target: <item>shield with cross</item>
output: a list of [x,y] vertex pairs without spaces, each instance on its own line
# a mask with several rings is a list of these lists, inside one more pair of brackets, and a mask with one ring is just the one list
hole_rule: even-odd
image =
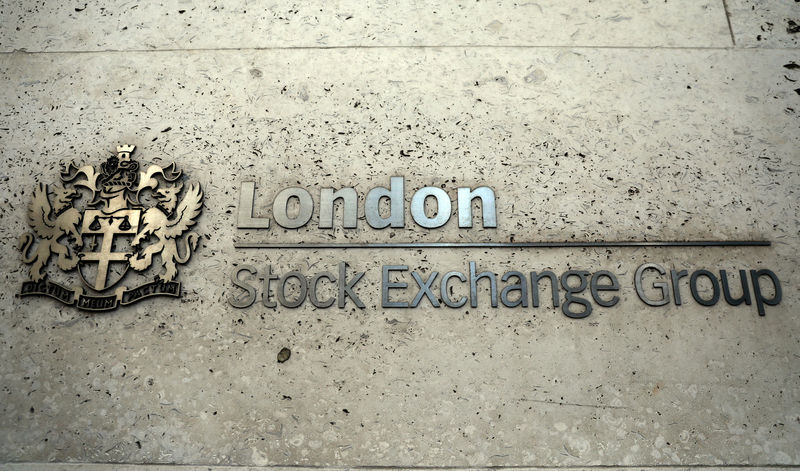
[[128,259],[133,253],[130,243],[132,239],[138,232],[141,213],[141,209],[120,209],[109,214],[99,210],[86,210],[83,216],[81,235],[84,243],[83,251],[80,255],[79,272],[85,284],[96,291],[103,291],[113,286],[123,278],[129,267]]

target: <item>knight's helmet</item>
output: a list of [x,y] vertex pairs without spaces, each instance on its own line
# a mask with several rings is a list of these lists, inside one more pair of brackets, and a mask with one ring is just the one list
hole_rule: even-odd
[[117,147],[117,155],[109,157],[105,163],[101,164],[101,171],[98,177],[98,186],[101,192],[101,198],[108,199],[120,196],[124,197],[126,192],[131,192],[136,190],[136,186],[138,182],[138,172],[139,164],[130,157],[135,149],[135,145],[121,145]]

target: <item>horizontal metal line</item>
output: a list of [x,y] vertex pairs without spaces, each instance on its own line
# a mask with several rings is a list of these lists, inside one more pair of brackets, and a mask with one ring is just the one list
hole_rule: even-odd
[[573,241],[551,242],[436,242],[380,243],[282,243],[260,242],[239,242],[233,244],[236,249],[385,249],[416,249],[439,248],[509,248],[514,249],[537,248],[593,248],[616,247],[757,247],[770,246],[772,242],[763,240],[707,240],[705,241],[597,241],[583,242]]

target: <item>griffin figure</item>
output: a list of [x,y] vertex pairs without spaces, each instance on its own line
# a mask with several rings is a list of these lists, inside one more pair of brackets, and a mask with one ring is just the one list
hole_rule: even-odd
[[[158,277],[165,282],[172,281],[177,274],[177,264],[184,264],[190,259],[191,251],[196,248],[199,237],[196,233],[187,229],[195,225],[203,205],[203,192],[198,184],[190,183],[185,195],[178,204],[178,196],[183,188],[182,184],[155,189],[154,194],[159,203],[155,206],[144,211],[140,230],[132,241],[132,246],[138,249],[143,242],[153,234],[157,240],[152,244],[147,246],[129,259],[130,266],[137,271],[143,271],[151,265],[153,256],[159,253],[164,270]],[[180,256],[178,248],[180,240],[184,255]]]

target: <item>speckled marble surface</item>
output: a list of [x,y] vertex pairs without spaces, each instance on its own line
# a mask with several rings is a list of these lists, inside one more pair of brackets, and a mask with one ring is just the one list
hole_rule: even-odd
[[[278,471],[288,471],[292,470],[309,471],[317,468],[266,466],[200,466],[123,464],[112,466],[115,471],[171,471],[175,470],[196,471],[262,471],[268,469]],[[13,464],[0,464],[0,468],[4,471],[28,471],[32,470],[51,471],[104,471],[110,468],[106,464],[71,464],[15,463]],[[736,466],[678,466],[669,468],[681,471],[703,470],[718,471],[724,470],[729,471],[746,471],[754,468],[744,466],[740,467]],[[587,471],[598,468],[588,467],[561,467],[557,469],[568,471]],[[518,467],[522,471],[543,471],[555,469],[551,467]],[[796,469],[796,467],[788,466],[776,466],[769,468],[779,471],[786,471]],[[665,468],[660,467],[634,467],[640,471],[654,471]],[[358,467],[360,468],[325,468],[328,469],[345,471],[351,469],[387,469],[382,468]],[[476,471],[487,468],[449,468],[455,471]],[[610,471],[632,469],[629,467],[607,467]],[[420,468],[392,468],[402,471]]]
[[[450,47],[143,51],[150,48],[230,47],[226,42],[194,43],[164,23],[154,43],[103,36],[109,22],[70,23],[45,8],[76,14],[93,10],[39,5],[29,21],[47,26],[3,35],[3,48],[97,50],[106,52],[0,53],[0,268],[0,467],[9,471],[41,469],[92,470],[123,462],[121,469],[172,469],[165,465],[354,467],[362,466],[437,467],[659,467],[800,466],[798,269],[800,240],[800,100],[796,49],[730,47],[730,32],[684,39],[695,46],[669,49],[581,47],[456,47],[444,35],[435,40]],[[15,297],[27,273],[16,247],[36,181],[55,182],[61,160],[98,164],[120,143],[136,143],[139,162],[175,162],[205,189],[205,209],[196,230],[205,236],[191,262],[180,270],[186,292],[182,300],[147,300],[109,314],[89,315],[46,299]],[[319,229],[316,222],[298,230],[235,230],[240,181],[257,181],[256,212],[267,214],[277,190],[299,184],[318,200],[320,187],[356,186],[361,196],[393,175],[405,176],[407,201],[416,188],[488,185],[497,192],[498,228],[487,230],[458,230],[455,218],[439,230],[424,230],[407,218],[406,229],[370,230],[361,205],[358,230]],[[466,270],[469,260],[492,272],[585,269],[614,271],[622,286],[618,307],[598,308],[585,320],[568,319],[556,308],[489,308],[484,291],[478,308],[382,309],[380,303],[381,264],[404,264],[419,272]],[[683,306],[647,307],[633,290],[633,272],[645,261],[679,269],[773,269],[782,280],[783,300],[759,318],[755,306],[702,306],[693,301],[683,280]],[[245,263],[278,271],[334,271],[341,260],[365,275],[355,289],[367,307],[270,309],[258,304],[242,310],[229,306],[231,269]],[[327,242],[767,239],[772,247],[718,248],[512,249],[292,251],[234,249],[234,241]],[[594,43],[674,46],[673,39],[619,35],[613,28]],[[429,40],[397,27],[375,41],[401,45]],[[716,15],[701,36],[726,25],[722,2],[707,2]],[[680,7],[659,21],[684,26]],[[636,8],[671,8],[682,3],[636,2]],[[348,44],[352,37],[330,29],[331,44]],[[469,16],[477,29],[495,17]],[[610,16],[616,3],[590,5]],[[293,354],[280,364],[276,357],[287,346]],[[298,46],[308,37],[285,35]],[[248,29],[251,20],[226,20]],[[247,47],[262,47],[245,33]],[[97,24],[96,36],[80,25]]]
[[[796,464],[800,414],[794,365],[797,360],[798,116],[785,110],[799,100],[783,77],[790,54],[780,51],[713,51],[452,49],[256,52],[5,55],[1,57],[4,178],[2,225],[4,285],[0,369],[3,387],[0,452],[7,460],[159,463],[448,466],[728,463]],[[13,242],[25,229],[24,210],[36,179],[55,179],[58,159],[98,160],[118,142],[140,143],[139,160],[175,160],[206,187],[206,208],[198,230],[209,235],[182,274],[188,292],[181,303],[144,302],[112,314],[87,316],[44,299],[16,299],[13,294],[25,275]],[[449,224],[440,230],[386,230],[324,231],[314,227],[255,235],[233,229],[239,180],[252,177],[271,194],[296,182],[312,190],[328,181],[365,190],[403,174],[409,187],[488,183],[498,192],[498,229],[468,232]],[[614,270],[623,282],[621,307],[598,310],[584,321],[569,320],[555,309],[440,309],[388,310],[379,308],[380,263],[401,263],[423,270],[465,270],[468,259],[491,271],[582,268]],[[784,282],[784,301],[759,319],[754,307],[645,307],[631,290],[633,269],[646,261],[687,268],[773,268]],[[773,247],[741,249],[650,249],[490,251],[234,251],[234,240],[322,241],[332,240],[510,240],[767,238]],[[227,276],[235,263],[273,264],[278,271],[332,269],[341,259],[367,274],[359,289],[367,309],[233,309],[224,302],[233,289]],[[286,345],[294,351],[289,362],[277,364],[274,356]]]
[[[115,471],[171,471],[175,470],[190,471],[262,471],[268,469],[278,471],[288,471],[292,470],[307,471],[320,468],[267,466],[208,466],[176,465],[159,465],[124,464],[112,466]],[[63,463],[54,464],[32,463],[15,463],[13,464],[0,464],[0,468],[4,471],[28,471],[33,470],[40,471],[105,471],[111,467],[107,464],[79,464],[73,463],[69,464]],[[677,466],[669,468],[681,471],[703,470],[718,471],[724,470],[729,471],[746,471],[754,468],[745,466]],[[557,469],[568,471],[587,471],[598,468],[592,467],[561,467]],[[517,467],[522,471],[543,471],[555,469],[551,467]],[[787,466],[774,466],[769,468],[779,471],[793,470],[797,467]],[[661,467],[634,467],[640,471],[656,471],[665,468]],[[352,469],[387,469],[366,467],[352,468],[324,468],[326,469],[346,471]],[[477,471],[487,468],[448,468],[457,471]],[[606,467],[612,471],[630,469],[632,467]],[[411,470],[420,468],[391,468],[400,471]]]
[[729,46],[730,40],[722,2],[713,0],[627,1],[622,0],[580,1],[541,0],[533,2],[490,1],[446,2],[357,1],[353,0],[330,2],[322,0],[289,4],[273,1],[216,1],[188,2],[172,0],[165,2],[113,2],[77,4],[56,1],[14,2],[0,6],[0,13],[7,20],[0,23],[0,46],[2,50],[55,51],[126,49],[172,49],[298,47],[493,45],[679,46]]
[[728,4],[732,29],[739,47],[788,47],[795,48],[800,46],[800,3],[794,0],[786,1],[758,0],[727,0]]

